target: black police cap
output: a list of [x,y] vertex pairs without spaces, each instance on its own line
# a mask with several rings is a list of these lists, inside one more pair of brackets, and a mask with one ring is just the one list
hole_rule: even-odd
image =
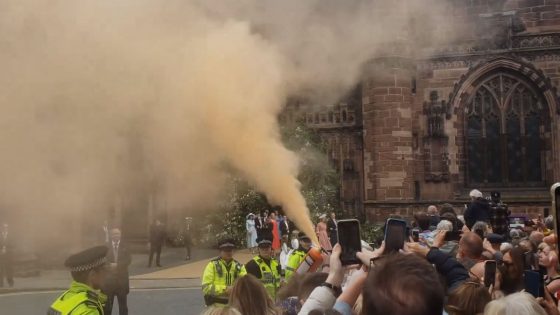
[[235,242],[232,238],[228,238],[220,240],[218,244],[218,248],[223,249],[228,248],[232,248],[232,249],[236,247]]
[[303,232],[299,232],[298,235],[298,239],[301,240],[305,240],[310,241],[310,238]]
[[65,262],[65,266],[72,271],[78,271],[76,272],[91,270],[102,265],[106,263],[106,256],[109,249],[105,246],[96,246],[70,256]]
[[256,243],[257,241],[258,246],[261,247],[272,246],[272,240],[268,239],[270,238],[263,237],[259,237],[261,238],[257,238]]

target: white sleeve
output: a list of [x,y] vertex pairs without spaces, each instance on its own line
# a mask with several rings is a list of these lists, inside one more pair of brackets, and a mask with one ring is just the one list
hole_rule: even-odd
[[336,302],[336,298],[333,294],[332,290],[330,288],[321,286],[314,289],[308,298],[303,305],[298,315],[307,315],[310,311],[315,310],[322,310],[331,309]]

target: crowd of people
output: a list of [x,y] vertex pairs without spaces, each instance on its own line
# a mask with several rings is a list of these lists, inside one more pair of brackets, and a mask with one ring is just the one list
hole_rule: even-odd
[[[362,251],[356,254],[361,265],[342,266],[340,258],[342,247],[331,236],[331,230],[325,216],[321,216],[317,228],[317,235],[324,254],[332,249],[320,268],[312,272],[298,273],[298,267],[309,259],[309,249],[313,246],[307,236],[300,234],[298,247],[290,253],[288,260],[295,263],[284,270],[275,261],[270,239],[257,236],[255,243],[259,254],[245,266],[238,261],[239,272],[224,284],[221,291],[222,300],[217,303],[208,303],[204,314],[345,314],[429,315],[510,314],[559,314],[560,278],[553,217],[528,219],[517,226],[503,230],[503,223],[496,219],[489,203],[479,190],[471,193],[471,201],[465,208],[463,215],[459,215],[452,205],[429,206],[426,211],[416,213],[409,223],[409,239],[399,252],[385,252],[384,241],[375,250],[363,241]],[[232,265],[234,244],[230,240],[221,244],[219,261]],[[542,283],[542,291],[538,294],[531,288],[528,280],[531,272],[537,275],[537,286]],[[205,296],[218,292],[207,277],[202,283]]]
[[[336,218],[335,214],[320,216],[316,228],[318,244],[313,244],[309,236],[295,231],[287,219],[275,213],[247,216],[247,245],[256,254],[250,261],[242,263],[234,259],[234,251],[238,246],[232,238],[219,241],[219,255],[208,263],[202,276],[202,290],[207,307],[202,314],[284,315],[313,314],[456,315],[487,315],[518,314],[559,315],[560,279],[557,243],[552,216],[530,219],[505,230],[479,191],[472,191],[470,202],[461,216],[451,204],[432,205],[407,221],[407,240],[399,250],[386,250],[384,240],[375,248],[362,240],[362,249],[355,254],[359,264],[343,266],[340,256],[344,248],[337,241]],[[127,282],[118,279],[128,279],[126,266],[131,262],[125,247],[120,245],[120,230],[113,229],[107,246],[94,248],[70,257],[66,262],[74,280],[70,289],[52,304],[50,314],[63,314],[68,301],[73,299],[81,303],[79,307],[110,313],[114,297],[126,308]],[[107,276],[108,271],[112,281],[99,280]],[[394,214],[393,219],[407,220]],[[289,252],[282,256],[286,248]],[[120,314],[127,313],[122,308]]]

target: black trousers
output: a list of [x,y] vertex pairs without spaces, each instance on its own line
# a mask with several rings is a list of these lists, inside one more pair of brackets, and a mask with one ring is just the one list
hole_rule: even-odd
[[149,260],[149,264],[147,265],[151,266],[152,264],[154,253],[156,254],[156,265],[160,266],[160,257],[162,249],[162,245],[151,245],[150,248]]
[[107,315],[111,315],[112,310],[114,302],[114,298],[117,297],[117,299],[119,307],[119,315],[128,315],[127,296],[128,293],[122,292],[112,292],[107,294],[107,301],[104,308],[104,314]]
[[10,286],[14,285],[13,275],[13,271],[11,259],[3,257],[0,256],[0,286],[1,288],[4,284],[4,279],[5,277],[7,281]]
[[185,246],[186,252],[186,256],[189,257],[191,256],[191,244],[190,240],[186,239],[188,240],[185,240]]
[[330,241],[332,246],[334,246],[337,242],[338,244],[337,234],[336,232],[332,233],[332,231],[329,236]]

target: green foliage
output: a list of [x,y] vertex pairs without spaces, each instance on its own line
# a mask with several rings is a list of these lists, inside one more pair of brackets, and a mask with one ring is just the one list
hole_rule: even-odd
[[[301,125],[294,126],[283,126],[281,130],[283,141],[287,148],[293,151],[299,156],[301,161],[299,179],[302,185],[301,191],[308,205],[313,220],[322,213],[339,212],[338,188],[339,182],[338,174],[329,164],[325,151],[325,147],[320,137],[316,132]],[[259,213],[265,210],[275,210],[267,201],[265,196],[257,191],[239,176],[231,174],[229,195],[217,211],[210,212],[201,220],[205,223],[199,225],[199,230],[196,234],[200,245],[213,246],[219,238],[232,237],[240,244],[246,245],[246,218],[249,213]]]
[[384,225],[379,224],[365,223],[361,223],[360,229],[361,227],[362,240],[363,240],[369,243],[374,243],[378,246],[380,245],[384,237],[383,226]]

